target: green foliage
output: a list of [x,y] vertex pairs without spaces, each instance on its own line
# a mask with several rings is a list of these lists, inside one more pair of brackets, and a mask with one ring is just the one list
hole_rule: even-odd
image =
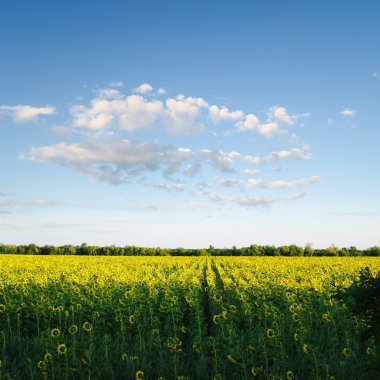
[[367,364],[367,379],[380,379],[380,352],[373,347],[380,348],[380,271],[376,274],[372,272],[368,267],[361,271],[359,278],[355,280],[349,288],[341,290],[338,293],[340,298],[344,300],[356,317],[358,322],[359,332],[360,330],[363,363]]
[[[370,275],[365,274],[355,282],[359,269],[366,265],[380,270],[380,260],[371,258],[241,257],[114,257],[69,256],[0,256],[0,379],[69,380],[93,379],[116,380],[130,379],[221,380],[239,379],[314,380],[378,380],[374,372],[364,371],[360,345],[361,331],[357,329],[358,321],[364,326],[368,323],[373,327],[371,335],[366,337],[365,348],[370,348],[367,358],[375,358],[379,348],[373,316],[378,306],[372,292],[378,285]],[[355,317],[342,301],[332,297],[337,287],[346,288],[353,282],[349,300],[368,300]],[[372,296],[364,297],[362,287]],[[127,247],[135,252],[139,252],[137,247]]]
[[68,245],[60,246],[47,245],[40,247],[34,244],[14,246],[16,245],[10,245],[0,244],[0,254],[61,255],[110,256],[287,256],[291,257],[302,256],[369,256],[380,257],[380,247],[375,246],[364,250],[360,250],[353,246],[346,248],[344,247],[340,249],[336,246],[332,245],[325,249],[313,249],[311,244],[307,244],[304,248],[293,244],[278,247],[271,245],[264,246],[253,244],[248,247],[216,248],[210,245],[208,249],[163,248],[139,247],[133,246],[117,247],[113,245],[104,247],[94,246],[89,246],[84,243],[79,246]]

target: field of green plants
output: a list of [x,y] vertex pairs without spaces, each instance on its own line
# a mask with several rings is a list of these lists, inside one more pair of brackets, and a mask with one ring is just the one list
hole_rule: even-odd
[[367,266],[375,272],[380,270],[380,258],[360,257],[352,258],[258,257],[114,257],[0,255],[0,379],[190,379],[303,379],[363,379],[363,366],[380,350],[372,339],[363,348],[358,329],[358,321],[343,302],[335,296],[338,289],[346,289],[358,277],[361,269]]

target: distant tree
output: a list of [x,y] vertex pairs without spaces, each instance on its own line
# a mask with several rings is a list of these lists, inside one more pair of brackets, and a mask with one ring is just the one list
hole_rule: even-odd
[[209,254],[208,250],[204,249],[200,249],[199,252],[199,256],[210,256],[210,252]]
[[374,246],[369,248],[364,251],[364,255],[369,256],[380,256],[380,247],[376,246]]
[[18,247],[14,245],[7,245],[1,244],[0,247],[0,254],[17,254],[18,252]]
[[304,248],[304,256],[313,256],[314,254],[314,249],[312,247],[313,243],[307,243]]
[[215,254],[215,247],[214,249],[213,245],[210,245],[207,251],[208,251],[208,252],[210,256],[214,256]]
[[329,246],[325,251],[326,251],[326,255],[329,256],[338,256],[339,254],[339,248],[338,248],[332,244],[332,245]]

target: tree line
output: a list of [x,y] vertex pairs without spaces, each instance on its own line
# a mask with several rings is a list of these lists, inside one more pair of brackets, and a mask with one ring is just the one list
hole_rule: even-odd
[[49,245],[39,246],[35,244],[23,245],[16,245],[0,244],[0,254],[39,255],[68,255],[109,256],[375,256],[380,257],[380,247],[376,246],[365,249],[359,249],[354,246],[339,248],[333,245],[322,249],[314,249],[311,244],[301,247],[293,244],[281,246],[267,245],[259,245],[253,244],[247,247],[217,248],[210,246],[207,249],[203,248],[196,249],[174,248],[159,248],[141,247],[130,245],[119,247],[114,245],[108,246],[95,246],[84,244],[78,246],[70,245],[55,246]]

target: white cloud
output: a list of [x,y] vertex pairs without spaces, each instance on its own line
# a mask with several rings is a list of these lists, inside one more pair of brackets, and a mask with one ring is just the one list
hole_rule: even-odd
[[288,113],[286,108],[282,107],[279,107],[275,106],[277,107],[272,107],[270,110],[277,122],[285,124],[292,125],[295,123],[295,117],[291,117]]
[[190,132],[188,133],[200,132],[204,127],[199,118],[201,109],[209,106],[203,98],[185,97],[183,95],[179,95],[175,98],[168,98],[165,103],[166,107],[163,122],[164,128],[173,133]]
[[270,123],[260,124],[260,125],[258,129],[260,134],[261,134],[267,137],[271,137],[274,134],[278,132],[279,132],[279,125],[275,122],[268,122]]
[[74,126],[97,130],[105,129],[110,126],[114,120],[120,128],[131,132],[135,130],[152,127],[158,119],[163,110],[163,102],[156,100],[149,101],[138,95],[131,95],[121,99],[114,99],[98,98],[91,100],[91,107],[79,106],[74,106],[69,110],[74,117]]
[[177,183],[162,183],[157,186],[159,188],[164,190],[168,190],[183,191],[185,187],[185,185],[184,183],[180,183],[176,182]]
[[163,110],[163,106],[162,102],[157,100],[149,101],[145,100],[142,96],[132,95],[125,98],[125,109],[119,115],[119,124],[121,129],[127,130],[131,132],[137,129],[148,128],[154,125],[159,118]]
[[284,201],[285,203],[290,202],[291,202],[304,198],[307,194],[307,192],[303,191],[304,192],[299,192],[294,194],[289,197],[285,198]]
[[220,186],[227,187],[232,187],[239,184],[241,182],[235,179],[227,178],[220,178],[219,180],[218,178],[218,183]]
[[239,131],[243,132],[244,131],[256,131],[262,135],[266,137],[270,137],[274,134],[279,132],[280,128],[276,121],[271,121],[267,123],[261,123],[256,115],[252,114],[247,114],[244,121],[240,121],[236,123],[236,127],[237,127]]
[[278,181],[267,183],[261,179],[249,179],[247,184],[251,187],[274,188],[292,188],[302,186],[307,184],[311,184],[320,182],[320,177],[318,176],[314,176],[307,178],[303,178],[291,181],[282,180]]
[[263,180],[261,179],[249,179],[248,181],[248,185],[251,187],[265,187],[265,184]]
[[159,89],[158,87],[157,94],[160,95],[166,94],[166,89],[162,87],[160,87]]
[[309,152],[309,147],[306,146],[302,148],[293,148],[289,150],[279,150],[273,151],[267,156],[255,156],[249,155],[242,158],[246,161],[256,164],[267,163],[279,161],[287,159],[300,160],[309,159],[311,156]]
[[237,170],[232,167],[232,159],[226,154],[223,151],[214,149],[212,150],[206,149],[202,149],[200,152],[200,156],[206,160],[209,164],[218,170],[223,172],[230,173],[237,172],[235,171]]
[[261,171],[258,169],[245,169],[240,172],[240,173],[244,175],[253,175],[258,173]]
[[121,87],[123,86],[123,82],[119,81],[116,81],[108,83],[109,86],[112,87]]
[[258,207],[256,208],[267,207],[276,201],[270,198],[258,196],[248,196],[244,197],[231,195],[226,195],[218,193],[204,192],[203,195],[211,201],[219,203],[233,203],[237,204],[241,206],[250,207]]
[[237,158],[241,157],[241,156],[240,152],[234,151],[232,151],[227,154],[229,158]]
[[280,125],[287,125],[289,126],[295,124],[299,118],[306,117],[310,116],[310,113],[305,113],[294,115],[289,115],[286,108],[284,107],[275,106],[270,108],[267,113],[269,118],[265,122],[261,122],[256,115],[251,113],[246,115],[244,120],[238,121],[235,125],[239,132],[248,131],[255,131],[266,137],[271,137],[276,134],[280,133],[284,133],[286,129],[280,127]]
[[256,115],[252,114],[247,114],[244,121],[239,121],[236,125],[237,128],[241,131],[256,130],[258,129],[260,124],[259,120]]
[[356,110],[350,108],[347,108],[343,109],[340,113],[340,115],[347,117],[354,117],[356,114]]
[[110,89],[101,89],[96,91],[96,92],[100,98],[111,99],[119,99],[123,97],[123,96],[119,90],[112,88]]
[[115,184],[129,181],[136,176],[140,176],[146,172],[151,172],[160,171],[165,175],[170,175],[180,170],[182,166],[192,158],[192,152],[183,150],[170,145],[161,145],[155,142],[135,142],[127,141],[115,141],[106,143],[92,142],[82,142],[70,144],[62,143],[51,146],[37,147],[32,147],[28,153],[21,155],[21,158],[37,162],[54,162],[66,166],[72,167],[93,178]]
[[146,83],[144,83],[137,87],[138,88],[133,89],[133,92],[141,94],[145,94],[150,92],[154,89],[153,88],[150,84]]
[[233,111],[229,111],[229,109],[225,107],[223,107],[219,108],[219,107],[215,105],[213,105],[209,107],[209,112],[212,122],[215,124],[225,120],[236,120],[241,119],[245,116],[243,112],[239,110]]
[[36,121],[40,115],[51,115],[56,112],[55,108],[51,106],[38,107],[34,107],[29,105],[22,105],[8,106],[4,105],[0,107],[0,114],[6,114],[12,117],[15,122],[21,122]]

